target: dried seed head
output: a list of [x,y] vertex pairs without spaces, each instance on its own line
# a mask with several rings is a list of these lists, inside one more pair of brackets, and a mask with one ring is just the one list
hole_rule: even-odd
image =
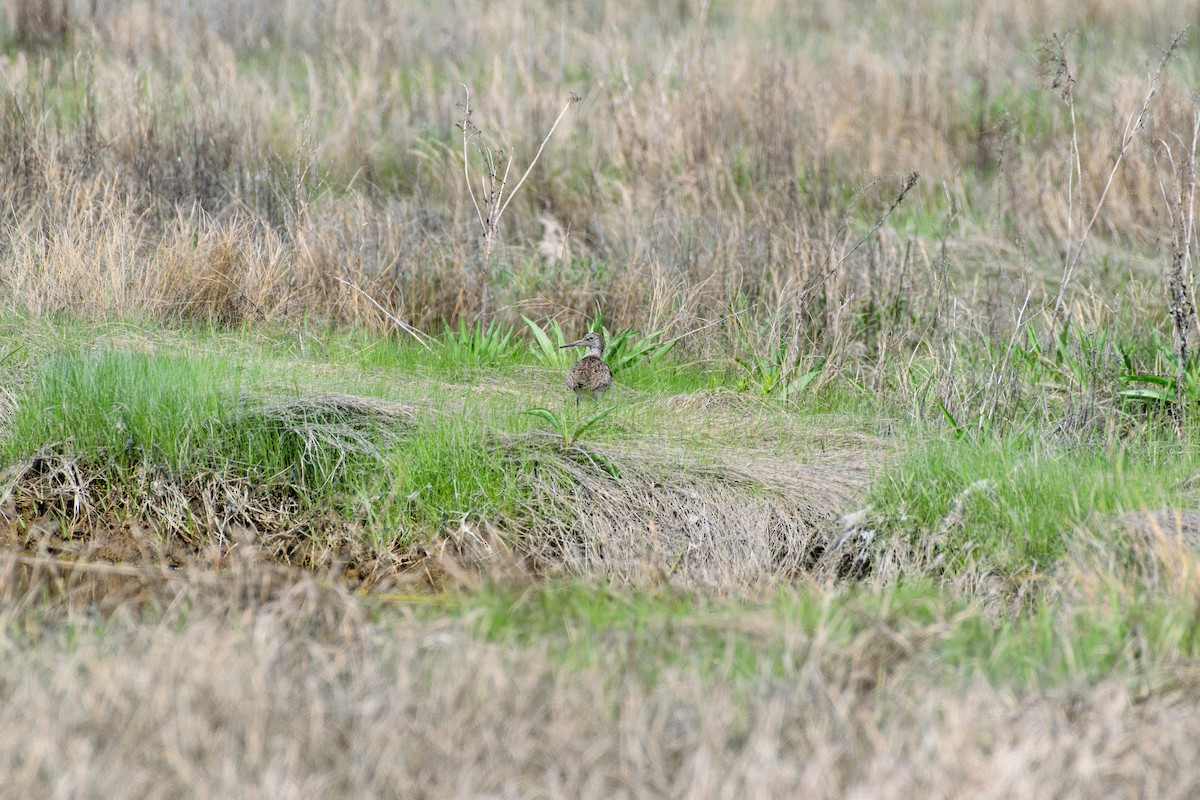
[[1066,40],[1075,34],[1072,29],[1061,38],[1057,32],[1043,40],[1038,48],[1040,71],[1042,78],[1047,81],[1051,89],[1059,93],[1065,102],[1072,99],[1076,81],[1070,68],[1065,49]]

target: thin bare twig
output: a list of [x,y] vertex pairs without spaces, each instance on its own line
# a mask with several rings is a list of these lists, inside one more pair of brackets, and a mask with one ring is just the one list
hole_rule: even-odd
[[[817,287],[823,285],[826,280],[837,271],[846,260],[852,254],[875,234],[889,217],[900,205],[918,181],[921,173],[915,170],[906,175],[899,192],[889,207],[869,231],[841,256],[835,264],[810,281],[798,294],[794,314],[792,337],[788,350],[788,357],[784,366],[783,377],[786,377],[799,355],[801,319],[804,298]],[[823,264],[827,264],[832,257],[832,253],[828,253]]]
[[[820,285],[838,270],[843,263],[860,247],[873,236],[890,216],[899,206],[918,181],[920,176],[920,172],[915,170],[906,175],[900,190],[890,206],[876,222],[873,227],[839,258],[837,262],[810,281],[808,285],[800,292],[801,296],[805,295]],[[827,253],[823,266],[829,262],[832,257],[832,253]]]
[[914,170],[907,175],[898,194],[886,212],[880,217],[872,228],[846,252],[841,257],[821,280],[834,273],[844,263],[846,259],[874,235],[890,216],[900,205],[907,195],[919,180],[920,172]]
[[[1091,216],[1082,233],[1073,255],[1068,251],[1064,273],[1055,302],[1052,325],[1056,325],[1061,311],[1065,292],[1082,256],[1087,240],[1104,205],[1124,157],[1139,131],[1143,128],[1147,119],[1150,104],[1160,87],[1165,68],[1176,53],[1188,28],[1184,27],[1174,38],[1161,58],[1155,70],[1150,76],[1147,92],[1139,111],[1127,119],[1120,144],[1104,187]],[[1074,145],[1077,162],[1079,158],[1077,143]],[[1074,109],[1072,100],[1072,124],[1074,124]]]
[[391,313],[365,291],[355,284],[338,276],[333,276],[337,281],[358,292],[369,301],[394,324],[417,340],[426,350],[431,350],[429,343],[437,344],[436,340],[400,319]]
[[463,133],[463,154],[464,174],[469,194],[476,211],[481,227],[486,231],[487,227],[481,210],[472,187],[469,171],[468,149],[467,144],[469,136],[469,132],[472,127],[470,120],[472,109],[470,102],[470,93],[468,87],[461,83],[467,96],[463,105],[464,115],[461,125]]
[[504,152],[493,153],[489,148],[480,145],[480,153],[483,164],[479,178],[483,200],[482,207],[476,196],[470,178],[467,142],[471,136],[480,132],[469,120],[473,110],[470,101],[470,91],[462,83],[466,96],[462,105],[463,117],[458,123],[463,133],[463,154],[464,174],[471,199],[476,211],[484,239],[482,273],[483,283],[479,317],[485,325],[490,321],[490,276],[492,254],[502,215],[533,169],[562,118],[573,104],[579,101],[579,96],[572,94],[541,143],[534,157],[516,185],[506,194],[505,189],[513,161],[512,149],[508,152],[503,175],[498,175],[497,156],[504,158]]
[[500,208],[496,216],[497,223],[509,203],[519,190],[537,162],[547,143],[553,134],[561,120],[573,104],[579,101],[578,95],[572,95],[566,103],[537,150],[533,159],[527,169]]

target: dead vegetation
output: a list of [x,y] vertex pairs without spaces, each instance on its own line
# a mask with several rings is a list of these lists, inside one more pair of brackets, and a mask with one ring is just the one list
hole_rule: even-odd
[[532,465],[528,517],[492,524],[466,524],[450,532],[457,556],[480,572],[476,586],[513,559],[526,563],[537,574],[598,578],[618,585],[641,586],[668,585],[683,589],[735,593],[794,581],[819,572],[835,579],[859,575],[869,570],[866,542],[860,552],[829,553],[842,532],[841,515],[862,498],[882,454],[842,452],[835,463],[819,464],[730,448],[706,455],[680,449],[666,452],[639,445],[577,447],[564,455],[553,449],[524,450],[519,457]]
[[[905,9],[827,4],[474,3],[279,2],[99,4],[85,0],[20,0],[0,16],[0,312],[16,320],[151,318],[227,329],[279,325],[305,347],[319,327],[432,332],[482,315],[580,323],[586,316],[679,340],[680,363],[726,368],[709,388],[669,398],[623,397],[649,416],[682,415],[678,428],[570,442],[490,429],[465,444],[516,484],[506,504],[476,505],[396,491],[402,446],[491,394],[524,399],[544,391],[544,371],[469,386],[413,373],[415,406],[348,394],[244,395],[227,432],[277,442],[288,463],[259,471],[225,452],[172,469],[145,440],[86,455],[66,436],[12,467],[0,481],[0,793],[16,796],[733,796],[902,797],[1189,796],[1200,791],[1196,672],[1197,520],[1188,508],[1093,516],[1072,527],[1047,500],[1067,555],[1007,573],[973,554],[972,503],[998,486],[944,465],[951,507],[891,538],[863,497],[900,446],[884,418],[866,435],[796,413],[800,393],[827,400],[842,388],[881,400],[963,450],[1031,431],[1065,472],[1074,448],[1126,445],[1169,416],[1186,460],[1195,437],[1186,360],[1195,350],[1195,71],[1188,5],[1165,0],[978,4],[920,0]],[[579,581],[627,597],[655,591],[699,601],[698,609],[629,629],[585,622],[546,635],[489,638],[483,608],[440,614],[445,590],[509,591],[513,609],[547,583]],[[455,125],[463,83],[491,140],[482,150],[488,194],[476,206]],[[0,346],[0,431],[5,435],[37,359]],[[819,604],[816,622],[772,619],[755,601],[792,590]],[[504,184],[509,161],[539,164],[522,189]],[[937,586],[915,609],[892,610],[924,579]],[[1174,365],[1154,348],[1164,320],[1174,327]],[[835,603],[860,591],[869,599],[840,617]],[[450,482],[461,463],[429,461]],[[706,615],[716,597],[741,613]],[[944,570],[950,547],[969,564]]]
[[[22,0],[6,13],[18,46],[7,56],[0,119],[4,170],[3,288],[11,306],[38,313],[148,313],[226,322],[323,318],[384,330],[389,324],[368,298],[424,331],[477,313],[486,283],[501,318],[554,316],[572,323],[600,306],[611,323],[679,333],[733,311],[747,310],[756,353],[801,334],[804,346],[864,370],[879,365],[899,342],[946,325],[950,309],[987,328],[1010,311],[1013,287],[1052,297],[1062,251],[1082,270],[1114,243],[1144,271],[1161,231],[1161,199],[1153,152],[1124,147],[1121,171],[1111,171],[1111,138],[1140,102],[1141,67],[1188,21],[1178,3],[1101,3],[1082,20],[1073,6],[987,3],[969,8],[926,0],[913,13],[943,24],[894,38],[830,9],[795,10],[769,4],[732,17],[673,6],[645,15],[629,7],[585,3],[574,9],[498,4],[473,9],[470,26],[444,26],[440,9],[349,3],[327,16],[304,3],[199,6],[175,2],[139,4],[134,11],[78,2],[58,4]],[[571,90],[586,94],[505,214],[506,235],[479,235],[479,217],[465,190],[458,131],[460,84],[472,86],[477,124],[495,134],[494,148],[527,164]],[[1073,87],[1072,127],[1062,117],[1033,53],[1051,26],[1089,25],[1104,35],[1128,30],[1138,51],[1087,64],[1089,80]],[[1145,124],[1145,139],[1155,143],[1192,130],[1185,77],[1165,72]],[[914,169],[924,178],[873,246],[848,253],[862,226],[877,221]],[[578,259],[538,257],[543,226],[564,230]],[[1106,196],[1083,262],[1078,229]],[[728,324],[704,339],[723,348],[738,343],[739,330]],[[509,53],[512,72],[494,73],[489,53]],[[837,104],[828,103],[830,85],[844,88]],[[960,279],[993,275],[991,286]]]
[[547,794],[576,797],[696,796],[959,797],[965,792],[1007,798],[1186,795],[1199,789],[1195,668],[1175,669],[1148,692],[1120,680],[1063,689],[1015,693],[954,676],[953,667],[932,657],[948,623],[899,628],[883,623],[844,640],[826,630],[784,633],[782,656],[772,670],[748,680],[722,664],[656,664],[655,647],[686,654],[708,636],[768,641],[777,635],[764,621],[745,618],[650,629],[649,642],[617,631],[587,666],[566,666],[551,638],[513,646],[479,639],[466,621],[429,620],[416,605],[381,611],[379,602],[309,576],[238,569],[224,576],[87,570],[6,556],[0,562],[5,638],[0,641],[0,764],[11,796],[177,797],[183,795],[413,797]]
[[1072,540],[1073,552],[1066,571],[1065,587],[1089,602],[1103,602],[1105,596],[1117,589],[1143,597],[1171,597],[1193,602],[1200,597],[1200,513],[1191,509],[1167,508],[1121,514],[1115,519],[1094,519],[1079,528]]

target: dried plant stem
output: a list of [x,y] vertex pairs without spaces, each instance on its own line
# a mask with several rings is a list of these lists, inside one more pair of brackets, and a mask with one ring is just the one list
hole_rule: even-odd
[[[1071,129],[1070,160],[1067,171],[1068,175],[1067,202],[1067,224],[1066,247],[1064,251],[1064,259],[1069,259],[1073,234],[1075,207],[1075,195],[1082,192],[1082,171],[1081,160],[1078,143],[1078,132],[1073,94],[1068,97],[1068,103]],[[1082,205],[1082,196],[1079,203]]]
[[[1055,300],[1052,322],[1055,326],[1059,322],[1066,290],[1083,254],[1086,243],[1104,205],[1124,158],[1139,132],[1144,126],[1148,116],[1150,104],[1160,88],[1166,66],[1176,53],[1186,32],[1185,28],[1177,33],[1158,63],[1149,80],[1146,94],[1138,112],[1127,119],[1118,149],[1104,187],[1078,242],[1072,252],[1069,231],[1068,235],[1066,261],[1062,279]],[[1082,180],[1075,126],[1073,90],[1066,92],[1071,113],[1072,125],[1072,147],[1080,180]]]
[[1160,142],[1172,169],[1173,184],[1170,189],[1160,180],[1160,187],[1170,222],[1171,246],[1167,276],[1171,319],[1173,324],[1176,365],[1176,402],[1179,409],[1184,406],[1186,385],[1185,378],[1189,356],[1189,337],[1197,322],[1197,312],[1194,281],[1192,274],[1192,245],[1195,235],[1194,221],[1196,192],[1196,152],[1200,134],[1200,108],[1194,108],[1191,139],[1186,158],[1180,166],[1166,142]]
[[377,308],[385,317],[399,328],[410,335],[427,350],[431,350],[430,343],[436,343],[436,340],[400,319],[390,312],[364,290],[355,284],[338,276],[333,277],[344,285],[358,292]]
[[564,106],[541,143],[532,160],[524,173],[497,213],[497,222],[513,197],[518,192],[539,159],[546,145],[572,104],[578,101],[578,97],[572,96]]
[[[919,180],[920,172],[915,170],[906,175],[900,190],[890,206],[876,222],[873,227],[840,257],[837,262],[814,278],[801,291],[797,299],[794,314],[792,337],[789,346],[788,358],[781,374],[785,379],[799,357],[799,341],[804,313],[805,303],[808,294],[834,274],[849,257],[876,233],[890,216],[900,205]],[[826,256],[825,264],[833,257],[831,253]]]
[[[507,154],[503,176],[498,175],[496,158],[488,148],[479,146],[483,168],[480,178],[483,203],[482,207],[473,189],[470,177],[468,150],[468,140],[481,132],[469,121],[473,111],[469,89],[462,83],[464,89],[463,116],[459,123],[463,136],[463,156],[464,174],[470,198],[476,211],[484,239],[482,271],[483,284],[479,316],[485,326],[489,324],[491,316],[490,299],[490,275],[492,264],[492,255],[502,215],[537,163],[546,145],[571,106],[579,100],[579,96],[571,95],[540,144],[533,158],[513,189],[506,194],[505,189],[513,158],[511,151]],[[498,154],[503,158],[505,154],[501,150]]]
[[838,270],[848,257],[852,254],[875,234],[883,224],[899,206],[920,178],[919,171],[913,171],[907,175],[899,192],[887,211],[878,219],[873,227],[848,250],[840,258],[830,269],[821,276],[820,280],[823,281]]

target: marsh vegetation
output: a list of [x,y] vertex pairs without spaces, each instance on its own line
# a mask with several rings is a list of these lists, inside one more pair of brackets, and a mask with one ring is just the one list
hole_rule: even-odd
[[[1180,2],[852,3],[389,2],[301,0],[109,4],[23,0],[5,6],[0,38],[0,768],[12,796],[738,796],[901,797],[1190,796],[1199,787],[1200,385],[1193,264],[1200,46],[1195,5]],[[578,408],[562,384],[570,340],[602,331],[615,383],[601,401]]]

